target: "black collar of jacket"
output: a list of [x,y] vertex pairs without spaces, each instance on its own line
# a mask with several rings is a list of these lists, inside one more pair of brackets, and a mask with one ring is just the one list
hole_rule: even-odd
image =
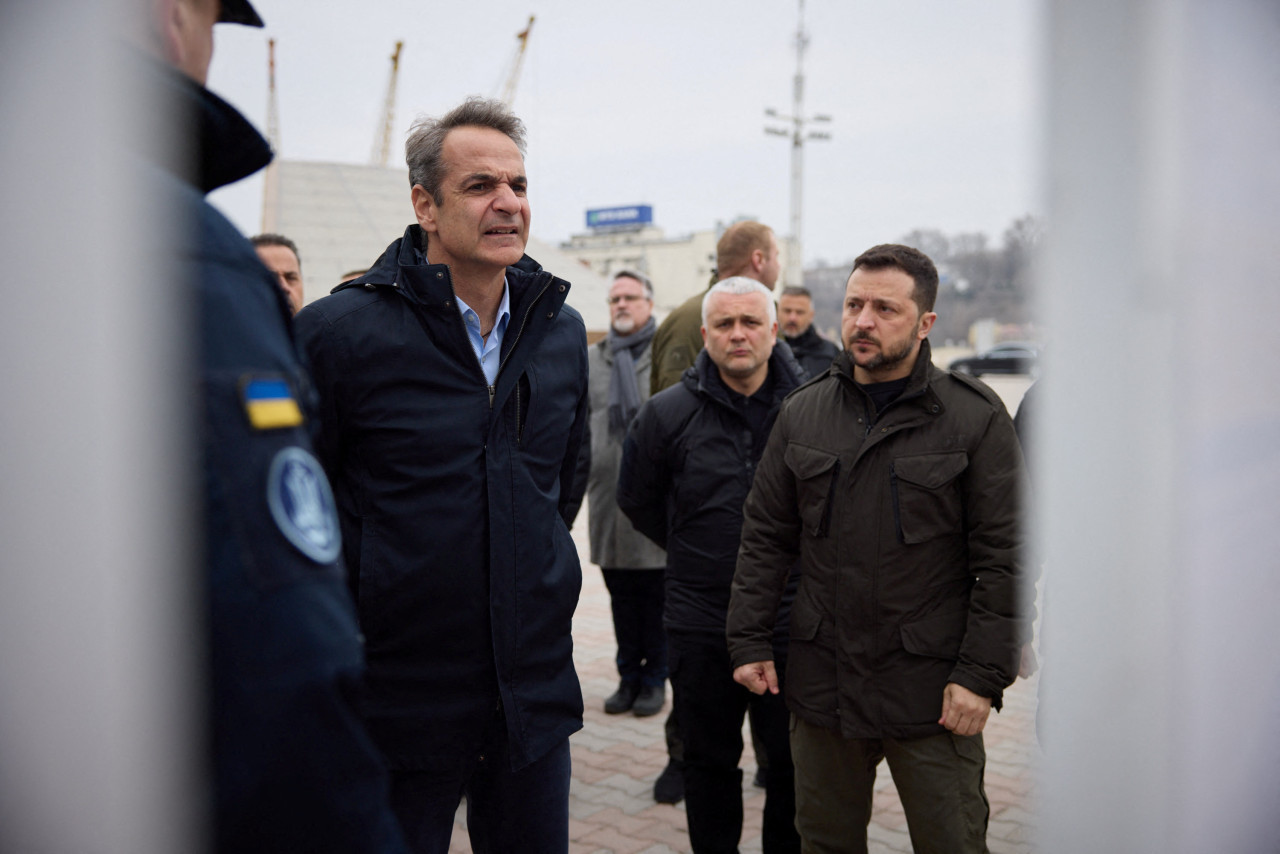
[[[785,343],[779,340],[775,346],[769,360],[769,371],[774,381],[774,396],[771,403],[776,404],[803,382],[805,376],[803,370]],[[728,405],[729,401],[726,395],[722,393],[723,383],[709,383],[710,372],[718,370],[705,348],[698,355],[694,365],[686,371],[682,379],[686,386],[696,394],[716,400]]]
[[[426,248],[426,235],[417,223],[406,228],[403,236],[392,243],[369,271],[362,276],[333,288],[333,293],[352,288],[371,290],[382,288],[395,289],[411,302],[430,308],[456,310],[455,299],[449,267],[443,264],[423,264],[416,250]],[[559,312],[567,295],[570,284],[546,272],[534,259],[525,254],[517,264],[507,268],[507,279],[510,290],[510,307],[513,324],[520,323],[529,307],[541,298],[546,299],[545,310],[554,314]],[[545,281],[554,285],[544,291],[539,285]]]
[[205,194],[249,176],[268,165],[273,157],[269,144],[244,116],[228,103],[185,75],[164,64],[147,59],[156,72],[149,77],[157,83],[157,95],[182,118],[181,128],[186,129],[195,124],[194,136],[184,135],[179,137],[180,144],[194,144],[196,149],[184,153],[192,160],[175,169],[183,179],[195,185]]
[[797,336],[784,336],[787,343],[792,346],[802,348],[815,345],[823,340],[816,330],[812,324]]
[[[886,410],[901,403],[918,398],[923,400],[926,409],[934,414],[940,413],[942,409],[941,401],[931,387],[931,379],[934,369],[931,359],[930,341],[926,338],[922,342],[906,388],[899,397],[886,406]],[[834,370],[827,374],[837,376],[853,392],[860,395],[869,402],[870,399],[853,378],[853,364],[849,350],[843,349],[833,362]]]
[[[917,397],[924,396],[929,398],[929,406],[941,405],[929,384],[929,379],[933,373],[933,352],[929,344],[929,338],[925,338],[920,344],[920,352],[915,355],[915,364],[911,369],[911,377],[899,397],[891,405]],[[837,369],[831,372],[842,379],[856,393],[866,395],[854,378],[854,361],[847,350],[842,350],[831,365]]]

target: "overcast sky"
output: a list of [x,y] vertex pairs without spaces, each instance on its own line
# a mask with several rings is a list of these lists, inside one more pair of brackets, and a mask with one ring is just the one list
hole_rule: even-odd
[[[534,235],[555,244],[585,230],[586,209],[651,203],[656,224],[674,237],[747,214],[789,233],[790,144],[764,132],[766,107],[790,114],[798,5],[794,0],[648,0],[642,3],[500,0],[478,3],[378,0],[373,3],[255,0],[267,29],[220,25],[209,86],[266,129],[268,36],[276,39],[281,156],[295,159],[366,163],[380,122],[394,41],[403,39],[392,160],[403,162],[403,136],[415,115],[440,115],[470,94],[498,95],[528,15],[537,15],[513,106],[529,127],[528,170]],[[841,264],[872,244],[897,239],[915,227],[937,228],[949,234],[984,231],[995,241],[1016,217],[1041,210],[1038,169],[1042,66],[1039,3],[1026,0],[807,0],[806,114],[831,114],[830,139],[805,145],[804,250],[806,265],[820,259]],[[259,176],[217,193],[212,199],[250,235],[260,229],[262,186]]]

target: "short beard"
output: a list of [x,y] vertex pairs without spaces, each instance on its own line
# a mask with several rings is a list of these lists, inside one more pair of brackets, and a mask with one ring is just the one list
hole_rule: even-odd
[[[867,372],[874,372],[900,364],[910,356],[914,348],[915,339],[908,339],[899,350],[886,352],[883,348],[869,359],[867,363],[857,365]],[[861,340],[869,341],[873,340],[867,335],[855,335],[851,343]]]
[[635,331],[636,325],[634,318],[628,317],[622,317],[612,322],[612,327],[614,331],[621,335],[628,335]]

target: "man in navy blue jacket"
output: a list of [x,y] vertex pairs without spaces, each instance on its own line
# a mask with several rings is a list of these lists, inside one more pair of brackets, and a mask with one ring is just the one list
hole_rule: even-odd
[[367,273],[305,308],[295,319],[321,398],[321,456],[334,487],[370,667],[365,717],[392,770],[392,803],[413,851],[446,852],[459,799],[466,794],[471,843],[476,852],[565,852],[568,844],[569,735],[581,727],[582,696],[572,661],[571,620],[582,582],[579,561],[568,529],[586,484],[575,482],[575,466],[586,420],[587,359],[584,321],[564,301],[569,286],[523,254],[530,221],[522,123],[499,102],[472,98],[443,117],[415,122],[406,147],[416,220]]

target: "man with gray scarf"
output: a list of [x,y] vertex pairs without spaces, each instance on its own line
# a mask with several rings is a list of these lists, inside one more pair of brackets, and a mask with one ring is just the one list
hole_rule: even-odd
[[641,717],[657,714],[664,704],[667,673],[666,639],[662,623],[665,552],[636,530],[616,505],[616,489],[623,440],[632,419],[650,392],[650,346],[654,331],[652,285],[639,273],[625,271],[617,273],[609,290],[610,330],[607,336],[588,349],[591,472],[588,480],[589,526],[591,561],[600,566],[610,595],[618,651],[616,660],[620,679],[619,689],[605,701],[604,711],[611,715],[630,711]]

